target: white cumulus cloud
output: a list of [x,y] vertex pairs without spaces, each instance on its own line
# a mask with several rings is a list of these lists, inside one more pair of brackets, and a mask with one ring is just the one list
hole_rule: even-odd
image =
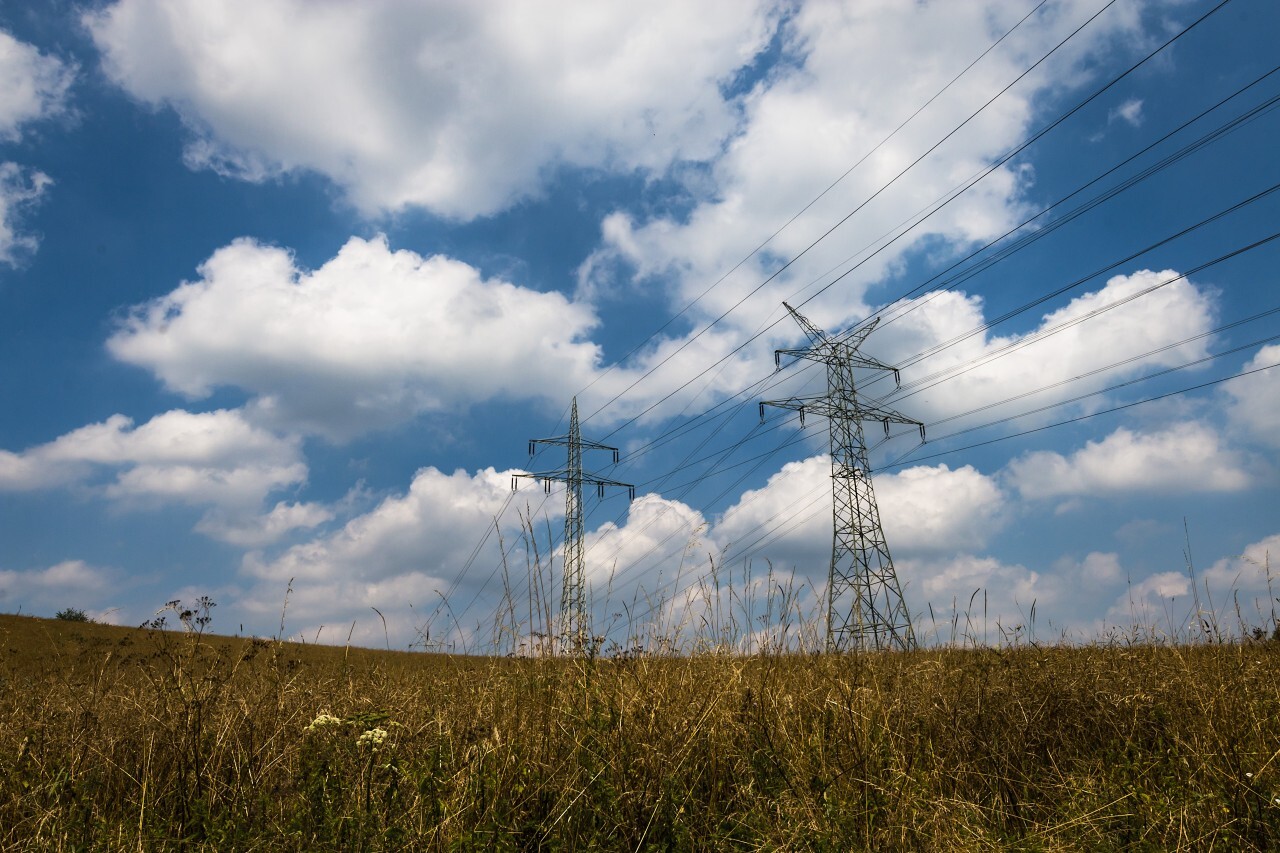
[[75,77],[75,70],[57,58],[42,54],[32,45],[19,41],[7,32],[0,30],[0,140],[17,141],[25,125],[63,113],[67,108],[67,93]]
[[1043,614],[1055,604],[1054,585],[1047,585],[1042,574],[1019,564],[1009,564],[993,557],[970,554],[957,554],[944,557],[902,559],[897,566],[899,578],[904,582],[904,596],[914,616],[916,635],[923,641],[966,643],[994,643],[1001,640],[1002,633],[1022,629],[1030,633],[1033,604],[1043,620]]
[[[1080,294],[1061,307],[1043,315],[1036,327],[1022,334],[998,335],[986,329],[983,299],[955,292],[930,294],[890,310],[893,320],[869,337],[868,351],[889,364],[900,364],[943,343],[949,346],[902,369],[906,396],[893,406],[927,424],[1079,377],[1083,378],[939,428],[944,433],[971,423],[1014,414],[1090,392],[1157,368],[1175,367],[1206,356],[1210,338],[1182,342],[1212,330],[1216,312],[1212,296],[1172,270],[1141,270],[1111,277],[1102,288]],[[885,382],[869,386],[872,394],[885,394],[892,386]]]
[[1257,440],[1272,446],[1280,446],[1280,366],[1268,367],[1272,365],[1280,365],[1280,344],[1262,347],[1244,367],[1244,371],[1266,368],[1228,383],[1225,387],[1229,399],[1228,414],[1233,424],[1240,426]]
[[111,570],[92,565],[82,560],[67,560],[45,568],[26,570],[0,570],[0,602],[8,612],[20,607],[28,612],[49,616],[62,609],[73,608],[84,610],[93,618],[109,621],[109,615],[99,610],[113,590],[112,584],[117,574]]
[[[353,614],[365,614],[357,631],[358,639],[384,641],[381,620],[370,611],[373,607],[382,612],[398,645],[412,640],[416,629],[431,621],[437,638],[450,637],[457,643],[471,640],[478,625],[487,638],[504,591],[503,546],[509,552],[506,577],[521,606],[540,581],[552,579],[544,548],[540,563],[521,529],[531,511],[539,523],[555,516],[564,503],[553,495],[543,506],[541,490],[523,491],[512,497],[512,471],[485,469],[472,474],[459,470],[449,474],[430,467],[419,470],[406,493],[387,496],[375,507],[347,521],[341,528],[273,554],[254,552],[245,557],[241,571],[253,584],[247,591],[241,591],[238,606],[263,619],[278,611],[285,586],[293,583],[287,610],[302,634],[314,633],[321,625],[349,624]],[[534,508],[523,503],[528,495],[537,495]]]
[[[1000,526],[1005,497],[995,481],[968,465],[955,469],[942,465],[912,467],[896,473],[876,475],[872,481],[889,547],[895,558],[980,547]],[[726,547],[731,556],[749,547],[755,555],[769,556],[777,567],[796,568],[815,585],[825,584],[831,545],[831,489],[829,456],[823,455],[785,465],[762,489],[746,491],[738,502],[724,512],[711,530],[711,536]]]
[[0,263],[15,267],[38,247],[39,241],[36,236],[18,231],[18,221],[22,210],[39,200],[52,181],[46,174],[37,170],[26,168],[14,162],[2,162],[0,166]]
[[1157,432],[1141,433],[1125,428],[1118,429],[1100,441],[1092,441],[1067,456],[1050,450],[1027,453],[1008,465],[1009,480],[1025,498],[1037,499],[1096,494],[1167,491],[1188,492],[1221,492],[1242,490],[1250,485],[1251,477],[1241,456],[1223,445],[1218,435],[1204,424],[1185,422]]
[[681,502],[664,498],[656,494],[646,494],[636,499],[629,508],[625,523],[606,522],[586,536],[584,543],[584,557],[588,583],[602,599],[610,588],[622,591],[640,590],[655,593],[675,584],[683,572],[686,584],[690,576],[704,573],[708,567],[708,556],[716,557],[718,548],[708,537],[708,523],[701,513]]
[[[13,142],[20,140],[26,127],[32,123],[64,113],[67,108],[67,92],[76,75],[73,68],[0,30],[0,141]],[[14,266],[37,248],[38,238],[19,230],[19,222],[22,211],[39,200],[53,180],[42,172],[14,162],[0,162],[0,264]]]
[[1215,605],[1224,610],[1225,621],[1234,628],[1235,617],[1234,604],[1241,607],[1240,617],[1253,626],[1270,625],[1273,630],[1276,626],[1270,619],[1280,610],[1280,568],[1280,534],[1274,534],[1246,546],[1240,554],[1219,559],[1203,575],[1202,582],[1211,591]]
[[883,525],[892,550],[907,553],[968,550],[982,547],[1001,526],[1006,497],[995,480],[969,465],[953,469],[944,464],[933,466],[917,466],[876,477],[874,483]]
[[287,251],[243,238],[217,251],[199,268],[200,278],[134,310],[111,337],[107,348],[117,359],[149,369],[169,388],[198,399],[225,385],[253,393],[252,414],[263,423],[341,438],[393,424],[423,412],[460,411],[473,402],[504,398],[553,400],[557,406],[590,381],[600,356],[598,347],[585,338],[597,321],[592,312],[555,292],[541,293],[496,279],[484,279],[472,266],[447,258],[390,250],[385,240],[352,238],[331,261],[312,271],[299,269]]
[[[580,268],[580,286],[587,293],[661,281],[677,306],[699,297],[695,319],[712,318],[732,309],[725,322],[750,331],[777,315],[780,300],[830,282],[857,261],[869,261],[805,308],[822,328],[840,327],[866,314],[865,289],[893,269],[907,251],[943,240],[962,245],[999,235],[1018,220],[1033,172],[1011,166],[1001,167],[907,237],[870,261],[869,249],[882,246],[899,223],[909,222],[1014,146],[1033,125],[1039,95],[1083,81],[1081,60],[1136,26],[1136,9],[1114,9],[1072,39],[1071,46],[970,120],[970,115],[1096,10],[1083,3],[1064,3],[1036,16],[951,85],[952,79],[1031,9],[1032,4],[913,3],[899,0],[877,3],[799,3],[780,34],[787,59],[743,98],[741,129],[706,174],[696,174],[687,189],[694,206],[687,214],[651,216],[623,209],[604,219],[601,246]],[[796,219],[770,240],[768,252],[739,267],[735,265],[795,214]],[[753,292],[784,259],[796,258],[805,255],[769,285]],[[954,129],[955,134],[916,165],[911,165]],[[909,176],[890,188],[886,185],[910,165]],[[832,228],[831,235],[810,251],[809,245]],[[918,117],[911,114],[941,93]],[[904,57],[924,57],[929,61],[904,63]]]
[[272,491],[303,483],[308,475],[297,439],[283,438],[247,423],[240,411],[223,409],[202,414],[173,409],[137,426],[125,415],[115,415],[105,421],[81,427],[50,442],[19,453],[0,451],[0,490],[30,490],[74,483],[95,483],[100,472],[114,473],[114,478],[102,485],[105,495],[116,499],[176,501],[192,505],[212,504],[241,511],[255,508]]
[[417,3],[400,0],[318,4],[294,0],[235,0],[229,2],[122,0],[86,14],[84,20],[103,55],[106,73],[134,97],[148,104],[175,107],[192,133],[187,161],[253,180],[299,169],[314,170],[337,182],[357,205],[370,212],[420,205],[447,217],[468,218],[498,211],[539,190],[548,173],[561,165],[613,170],[661,172],[677,161],[710,159],[735,127],[735,114],[720,92],[768,41],[772,17],[765,4],[718,0],[693,4],[669,0],[638,7],[568,2]]
[[1185,573],[1176,571],[1165,571],[1151,574],[1132,584],[1122,593],[1117,596],[1100,624],[1110,624],[1130,636],[1158,638],[1183,637],[1187,619],[1194,619],[1194,603],[1190,578]]
[[[519,530],[518,502],[511,501],[512,472],[498,472],[491,468],[470,475],[461,469],[449,475],[429,466],[417,472],[406,494],[387,497],[377,507],[347,522],[341,529],[310,542],[294,546],[272,560],[250,554],[244,567],[251,576],[272,579],[296,578],[310,582],[323,582],[345,577],[371,582],[419,571],[444,584],[452,580],[498,515],[507,533]],[[475,577],[463,578],[466,589],[475,590]],[[494,569],[493,561],[479,563],[477,571]]]
[[[1028,565],[1008,562],[993,556],[967,553],[908,556],[899,562],[898,575],[906,583],[904,594],[915,616],[917,634],[924,639],[942,642],[1001,642],[1014,636],[1044,640],[1096,638],[1116,624],[1100,618],[1098,602],[1110,600],[1124,585],[1127,575],[1118,553],[1091,552],[1080,558],[1069,555]],[[1123,626],[1131,625],[1126,616]]]
[[336,515],[331,508],[315,503],[279,501],[268,513],[256,515],[229,515],[225,512],[211,511],[196,526],[196,530],[209,536],[245,548],[259,548],[275,542],[293,531],[311,529],[334,519]]
[[1143,122],[1143,100],[1138,98],[1131,98],[1109,111],[1108,118],[1112,122],[1119,120],[1138,128]]

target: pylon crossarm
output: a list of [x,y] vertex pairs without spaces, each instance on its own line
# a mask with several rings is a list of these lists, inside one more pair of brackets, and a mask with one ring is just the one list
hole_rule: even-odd
[[775,350],[775,369],[782,369],[781,360],[784,355],[800,360],[806,360],[826,363],[830,359],[824,347],[806,347],[804,348],[787,348]]
[[[536,450],[535,445],[542,444],[553,446],[569,446],[571,442],[570,436],[533,439],[529,441],[531,454]],[[581,448],[585,450],[602,450],[611,451],[614,455],[614,463],[617,464],[619,456],[619,448],[583,439],[579,443]]]
[[787,400],[771,401],[764,401],[760,403],[760,419],[762,424],[765,420],[765,406],[771,406],[798,412],[800,416],[800,424],[803,428],[806,413],[810,412],[823,413],[817,408],[825,403],[825,397],[813,397],[811,398],[792,398]]
[[809,348],[787,349],[775,349],[775,369],[781,369],[781,356],[790,356],[794,358],[832,365],[840,364],[872,370],[889,372],[894,375],[896,385],[900,386],[900,377],[898,368],[875,359],[864,356],[856,352],[839,353],[837,345],[817,346]]
[[569,479],[570,475],[567,470],[562,469],[557,471],[529,472],[519,472],[512,475],[513,479],[555,480],[566,481]]
[[890,372],[895,374],[895,379],[899,371],[894,366],[886,364],[876,359],[865,356],[855,352],[847,357],[847,363],[855,367],[859,367],[871,370],[877,370]]
[[889,409],[876,406],[869,406],[858,404],[852,414],[860,420],[870,420],[916,426],[922,426],[921,422]]
[[[562,469],[557,471],[541,472],[520,472],[512,474],[514,491],[516,479],[531,479],[539,481],[549,481],[568,482],[572,475],[567,471]],[[584,485],[589,485],[603,488],[611,486],[629,489],[634,500],[634,485],[599,477],[588,473],[584,473],[576,479]]]
[[763,404],[799,412],[803,415],[812,414],[824,417],[829,417],[840,412],[840,407],[833,404],[829,398],[823,396],[808,398],[794,398],[782,401],[768,401]]
[[763,401],[760,405],[795,410],[803,408],[814,410],[816,406],[826,400],[826,395],[814,395],[802,397],[794,397],[781,400]]
[[598,496],[603,497],[605,487],[616,487],[628,489],[629,500],[634,500],[635,494],[635,485],[587,475],[582,478],[583,485],[593,485],[597,487]]

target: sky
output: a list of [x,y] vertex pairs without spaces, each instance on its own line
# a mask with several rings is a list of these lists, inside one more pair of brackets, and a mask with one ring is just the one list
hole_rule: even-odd
[[636,488],[585,492],[585,570],[596,632],[622,645],[629,636],[688,637],[736,624],[746,644],[777,636],[779,607],[812,621],[825,595],[833,526],[826,422],[758,403],[824,391],[823,366],[773,355],[807,341],[782,302],[833,335],[879,320],[860,351],[900,371],[858,371],[859,398],[926,425],[865,428],[883,528],[921,641],[1193,636],[1206,621],[1234,630],[1273,619],[1270,556],[1280,557],[1280,238],[1280,113],[1280,7],[1268,0],[1069,0],[980,2],[716,0],[644,3],[271,0],[0,1],[0,611],[46,616],[71,607],[113,624],[142,625],[169,601],[211,597],[215,632],[472,652],[520,648],[558,600],[564,493],[513,475],[564,468],[563,446],[528,455],[529,439],[564,436],[576,397],[583,437],[621,452],[584,451],[587,472]]

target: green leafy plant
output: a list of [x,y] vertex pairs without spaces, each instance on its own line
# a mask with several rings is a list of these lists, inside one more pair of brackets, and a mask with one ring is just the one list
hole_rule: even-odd
[[83,609],[68,607],[56,613],[55,618],[62,621],[82,623],[88,623],[93,621]]

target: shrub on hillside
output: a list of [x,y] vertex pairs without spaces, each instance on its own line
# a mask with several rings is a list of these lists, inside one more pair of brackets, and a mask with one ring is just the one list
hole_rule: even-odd
[[56,619],[64,621],[86,623],[94,621],[81,609],[68,607],[55,614]]

